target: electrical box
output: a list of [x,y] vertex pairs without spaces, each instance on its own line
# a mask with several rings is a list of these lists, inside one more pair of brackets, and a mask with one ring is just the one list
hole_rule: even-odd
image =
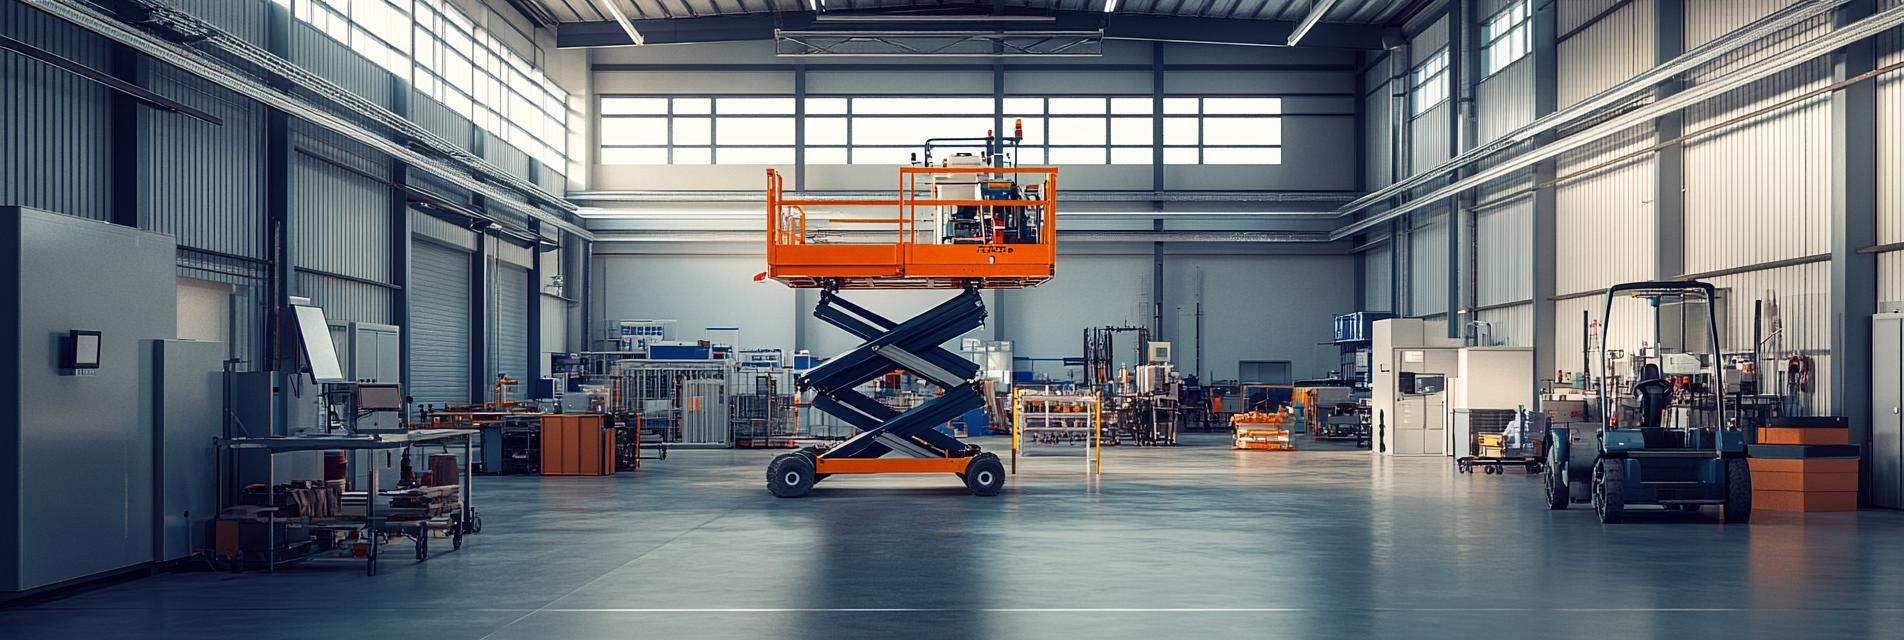
[[1169,363],[1173,360],[1172,345],[1170,342],[1159,342],[1153,341],[1146,344],[1146,362],[1152,364],[1165,364]]

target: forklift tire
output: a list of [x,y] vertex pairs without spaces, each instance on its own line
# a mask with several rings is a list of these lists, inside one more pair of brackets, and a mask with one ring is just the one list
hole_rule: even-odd
[[1594,503],[1600,522],[1604,524],[1617,524],[1621,522],[1624,508],[1624,469],[1621,460],[1603,459],[1596,464],[1594,491]]
[[1002,489],[1005,482],[1005,468],[996,455],[989,453],[982,453],[973,457],[963,474],[965,483],[972,494],[980,496],[996,496]]
[[1563,475],[1565,470],[1565,462],[1554,465],[1549,465],[1546,470],[1545,487],[1545,493],[1548,510],[1564,510],[1570,506],[1570,493],[1568,484]]
[[797,498],[806,495],[815,481],[815,465],[811,458],[797,453],[777,455],[770,464],[767,473],[767,482],[770,492],[781,498]]
[[1727,474],[1726,497],[1722,510],[1723,522],[1729,524],[1744,524],[1749,522],[1752,508],[1752,493],[1750,472],[1747,460],[1740,458],[1732,458],[1725,461]]
[[427,526],[419,525],[419,532],[415,540],[415,552],[416,558],[419,562],[427,560],[428,556],[428,544],[429,532]]

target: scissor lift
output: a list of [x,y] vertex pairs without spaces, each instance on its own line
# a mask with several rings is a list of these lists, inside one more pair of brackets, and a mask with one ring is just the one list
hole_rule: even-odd
[[[858,435],[826,447],[809,447],[775,457],[767,471],[768,489],[778,497],[806,496],[813,484],[835,474],[950,473],[958,475],[974,495],[990,496],[1001,492],[1006,470],[999,457],[937,429],[986,403],[975,381],[980,366],[940,346],[983,325],[986,316],[981,289],[1037,286],[1053,275],[1056,168],[923,166],[901,168],[901,191],[897,200],[805,200],[784,198],[780,176],[769,169],[769,271],[761,275],[795,288],[822,288],[814,316],[863,340],[863,344],[803,374],[798,385],[816,392],[812,406],[858,428]],[[896,218],[831,218],[833,224],[895,224],[900,229],[893,242],[821,242],[832,238],[809,226],[808,207],[898,207]],[[959,289],[959,294],[910,319],[898,323],[839,296],[841,289]],[[856,389],[894,370],[905,370],[942,389],[942,393],[905,411],[888,406]],[[961,216],[974,216],[983,232],[956,241],[929,227],[922,243],[919,214],[939,207],[958,208]],[[946,194],[931,180],[971,173],[986,190],[976,194]],[[919,176],[927,176],[926,197],[921,199]],[[988,143],[988,154],[1004,145]],[[1022,177],[1043,178],[1028,185]]]

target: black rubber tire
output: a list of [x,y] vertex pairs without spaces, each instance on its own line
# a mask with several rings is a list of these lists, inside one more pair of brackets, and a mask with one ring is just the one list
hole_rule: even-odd
[[1473,465],[1472,461],[1464,460],[1466,459],[1457,461],[1457,469],[1458,473],[1472,473],[1472,469]]
[[1546,465],[1544,486],[1547,508],[1551,510],[1566,510],[1570,505],[1570,490],[1564,475],[1566,465],[1565,461],[1558,461],[1553,464]]
[[1615,459],[1602,459],[1596,465],[1594,488],[1594,505],[1600,522],[1604,524],[1618,524],[1622,520],[1624,508],[1624,469],[1622,461]]
[[427,527],[419,525],[419,531],[416,538],[415,551],[417,561],[425,561],[428,557],[428,544],[429,532]]
[[798,498],[807,494],[815,481],[815,465],[812,458],[798,453],[789,453],[776,456],[770,464],[767,471],[767,482],[770,492],[778,498]]
[[1750,521],[1752,506],[1752,498],[1751,477],[1747,460],[1740,458],[1734,458],[1725,460],[1727,481],[1726,488],[1726,501],[1722,509],[1723,522],[1729,524],[1744,524]]
[[1525,465],[1525,471],[1529,474],[1538,474],[1543,471],[1544,463],[1537,461],[1530,462]]
[[982,496],[995,496],[1001,491],[1005,483],[1005,466],[994,453],[980,453],[970,460],[963,475],[965,484],[973,495]]

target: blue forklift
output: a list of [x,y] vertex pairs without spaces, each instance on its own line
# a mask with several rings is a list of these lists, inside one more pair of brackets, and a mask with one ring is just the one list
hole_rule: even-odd
[[[1722,366],[1714,303],[1717,291],[1711,284],[1695,281],[1653,281],[1615,285],[1607,290],[1603,315],[1610,329],[1615,299],[1635,298],[1647,301],[1653,310],[1656,330],[1668,330],[1660,325],[1661,304],[1681,303],[1681,328],[1690,327],[1708,333],[1709,352],[1702,363],[1689,354],[1661,354],[1639,366],[1630,388],[1607,374],[1613,369],[1604,337],[1601,341],[1598,392],[1599,425],[1575,423],[1577,427],[1598,428],[1594,443],[1585,443],[1586,432],[1558,425],[1550,430],[1545,490],[1548,509],[1558,510],[1591,501],[1602,524],[1618,524],[1629,507],[1652,504],[1669,510],[1696,511],[1710,504],[1721,507],[1723,523],[1746,523],[1750,519],[1752,492],[1743,431],[1728,425],[1724,394],[1718,378]],[[1695,407],[1679,415],[1691,424],[1668,424],[1663,415],[1678,396]],[[1617,397],[1637,400],[1637,417],[1633,424],[1620,424]],[[1692,324],[1690,308],[1704,308],[1703,328]],[[1579,455],[1572,455],[1575,446],[1583,447]],[[1677,385],[1668,375],[1681,376]],[[1593,446],[1591,456],[1583,446]]]

